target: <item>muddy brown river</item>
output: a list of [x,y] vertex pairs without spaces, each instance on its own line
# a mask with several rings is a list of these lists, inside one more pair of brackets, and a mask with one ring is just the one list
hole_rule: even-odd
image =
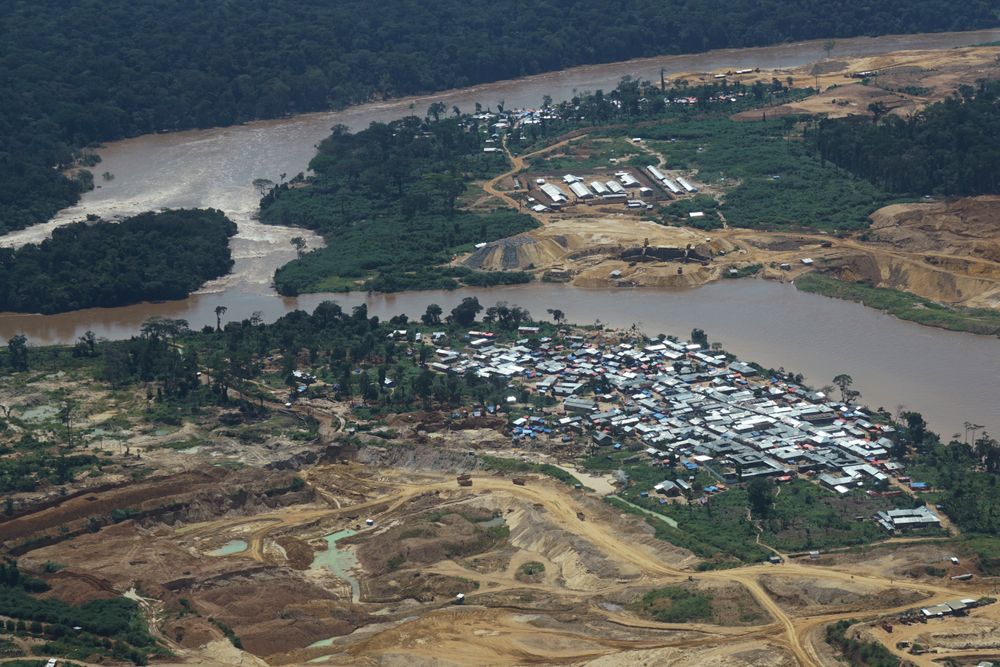
[[[558,101],[578,91],[613,88],[623,75],[656,80],[662,67],[667,73],[744,67],[791,68],[825,57],[821,41],[768,47],[646,59],[581,68],[426,96],[362,105],[338,112],[317,113],[226,128],[143,136],[106,145],[98,170],[116,176],[48,223],[0,237],[0,246],[16,246],[47,237],[55,226],[80,219],[89,213],[110,217],[169,207],[216,207],[226,212],[240,227],[232,243],[236,264],[232,274],[210,283],[190,298],[174,302],[88,310],[49,316],[0,313],[0,340],[23,332],[34,345],[71,342],[89,329],[106,338],[129,337],[150,316],[185,318],[194,328],[215,322],[214,307],[225,304],[228,319],[242,319],[258,311],[269,321],[295,308],[309,309],[329,297],[348,307],[365,301],[374,315],[421,314],[428,303],[438,303],[447,311],[464,296],[475,295],[487,306],[501,299],[524,306],[539,318],[558,306],[572,321],[591,322],[597,319],[614,326],[640,325],[646,332],[686,335],[697,326],[743,358],[804,373],[811,385],[826,385],[836,373],[850,373],[867,404],[894,410],[900,405],[922,412],[934,428],[949,436],[971,420],[1000,434],[1000,340],[947,332],[906,323],[854,304],[797,292],[793,287],[758,280],[732,281],[684,291],[624,290],[587,290],[557,285],[375,295],[310,295],[294,299],[280,297],[269,286],[274,269],[295,257],[290,238],[302,235],[313,248],[323,241],[303,230],[264,226],[254,220],[258,196],[251,184],[255,178],[275,179],[305,170],[317,144],[336,123],[356,129],[413,113],[422,115],[433,100],[471,111],[476,102],[495,107],[501,100],[509,107],[538,106],[546,93]],[[947,48],[1000,40],[1000,30],[838,40],[832,57],[876,54],[907,49]]]

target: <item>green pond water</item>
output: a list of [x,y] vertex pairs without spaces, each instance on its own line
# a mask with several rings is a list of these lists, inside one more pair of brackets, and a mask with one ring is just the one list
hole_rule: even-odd
[[248,545],[244,540],[235,539],[228,542],[223,546],[208,552],[209,556],[221,557],[236,554],[246,550]]
[[[307,646],[307,648],[312,648],[327,647],[331,646],[335,638],[331,637],[329,638],[320,640],[313,643]],[[324,659],[330,656],[323,656]]]
[[[360,584],[351,571],[359,565],[355,555],[351,550],[338,550],[336,546],[337,540],[357,534],[355,530],[345,529],[323,537],[327,543],[327,549],[316,554],[312,564],[313,568],[327,569],[337,577],[350,583],[354,601],[358,601],[360,594]],[[321,647],[324,644],[316,644]]]
[[47,420],[56,417],[59,412],[59,408],[51,405],[41,405],[20,411],[20,418],[27,421],[33,421],[38,422]]

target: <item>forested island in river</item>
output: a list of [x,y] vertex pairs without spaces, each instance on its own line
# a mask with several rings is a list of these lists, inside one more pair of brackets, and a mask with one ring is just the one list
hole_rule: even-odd
[[114,307],[150,300],[178,299],[187,296],[207,281],[228,274],[233,264],[229,240],[236,232],[237,226],[219,210],[173,210],[156,213],[146,213],[116,222],[98,220],[75,223],[57,228],[50,239],[16,249],[0,248],[0,311],[55,313],[94,307]]
[[[887,247],[873,218],[893,205],[919,205],[919,187],[875,177],[864,161],[881,160],[878,174],[906,173],[883,166],[893,160],[902,165],[919,141],[936,159],[920,162],[937,191],[952,194],[961,186],[977,193],[997,193],[987,166],[996,150],[994,82],[981,81],[902,120],[879,101],[863,114],[828,120],[795,108],[816,98],[814,89],[794,86],[794,78],[751,72],[706,83],[622,81],[615,89],[583,94],[533,110],[480,110],[471,115],[433,103],[424,118],[412,117],[353,133],[338,127],[310,164],[313,175],[275,185],[261,201],[261,218],[265,223],[304,227],[324,234],[329,246],[303,255],[277,271],[274,283],[281,294],[333,291],[392,291],[525,282],[533,278],[593,286],[602,284],[688,287],[719,279],[758,275],[799,282],[804,289],[859,301],[921,323],[980,333],[1000,332],[1000,316],[988,307],[993,282],[978,282],[948,290],[956,278],[936,277],[918,250],[905,272],[890,268],[906,246]],[[866,155],[861,149],[834,154],[837,139],[855,131],[880,149],[850,162],[844,155]],[[859,83],[844,92],[848,95],[894,94]],[[952,140],[940,128],[951,124],[964,139]],[[988,274],[969,268],[976,281]],[[989,253],[986,244],[972,254]]]

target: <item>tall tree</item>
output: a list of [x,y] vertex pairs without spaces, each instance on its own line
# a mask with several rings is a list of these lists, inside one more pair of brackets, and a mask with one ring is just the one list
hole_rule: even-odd
[[849,394],[850,388],[853,384],[853,378],[847,374],[838,374],[833,379],[833,384],[839,388],[841,395],[842,401],[846,403],[849,402]]
[[8,340],[8,362],[11,369],[15,371],[29,371],[27,338],[22,334],[17,334]]
[[224,314],[228,311],[227,307],[223,305],[219,305],[215,307],[214,311],[217,318],[217,324],[216,331],[221,333],[221,319]]

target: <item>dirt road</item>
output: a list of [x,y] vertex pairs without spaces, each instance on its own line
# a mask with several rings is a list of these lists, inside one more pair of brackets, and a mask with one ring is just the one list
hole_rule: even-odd
[[[780,566],[753,565],[730,569],[697,573],[665,563],[650,547],[623,538],[615,526],[590,516],[585,521],[577,517],[588,509],[572,491],[553,483],[536,480],[526,486],[513,486],[508,479],[475,475],[469,495],[500,494],[543,507],[549,520],[559,528],[583,539],[609,557],[631,565],[642,572],[642,585],[667,585],[681,583],[689,580],[740,584],[771,617],[773,622],[750,629],[735,629],[703,624],[644,624],[663,630],[701,631],[712,635],[717,642],[723,636],[768,637],[786,647],[799,665],[822,665],[822,660],[808,638],[815,628],[850,617],[860,619],[904,611],[914,605],[827,614],[792,615],[776,602],[759,581],[762,575],[799,576],[817,581],[842,582],[846,585],[865,585],[875,590],[899,588],[929,595],[926,605],[970,595],[968,588],[853,573],[842,569],[792,562]],[[429,484],[396,485],[396,490],[386,496],[342,508],[287,511],[253,518],[260,525],[251,532],[245,557],[265,560],[263,544],[270,534],[306,524],[364,512],[381,522],[397,517],[400,509],[418,496],[445,492],[458,493],[453,479]],[[513,578],[513,571],[483,575],[451,561],[432,566],[422,571],[474,580],[491,593],[528,588],[563,597],[582,599],[593,592],[571,590],[549,579],[536,584],[527,584]],[[636,583],[607,582],[601,592],[619,590]],[[608,613],[608,618],[620,623],[636,623],[635,617],[625,618]],[[201,527],[204,531],[216,528],[214,524]],[[232,528],[233,521],[218,522]],[[424,617],[418,624],[431,622]]]

